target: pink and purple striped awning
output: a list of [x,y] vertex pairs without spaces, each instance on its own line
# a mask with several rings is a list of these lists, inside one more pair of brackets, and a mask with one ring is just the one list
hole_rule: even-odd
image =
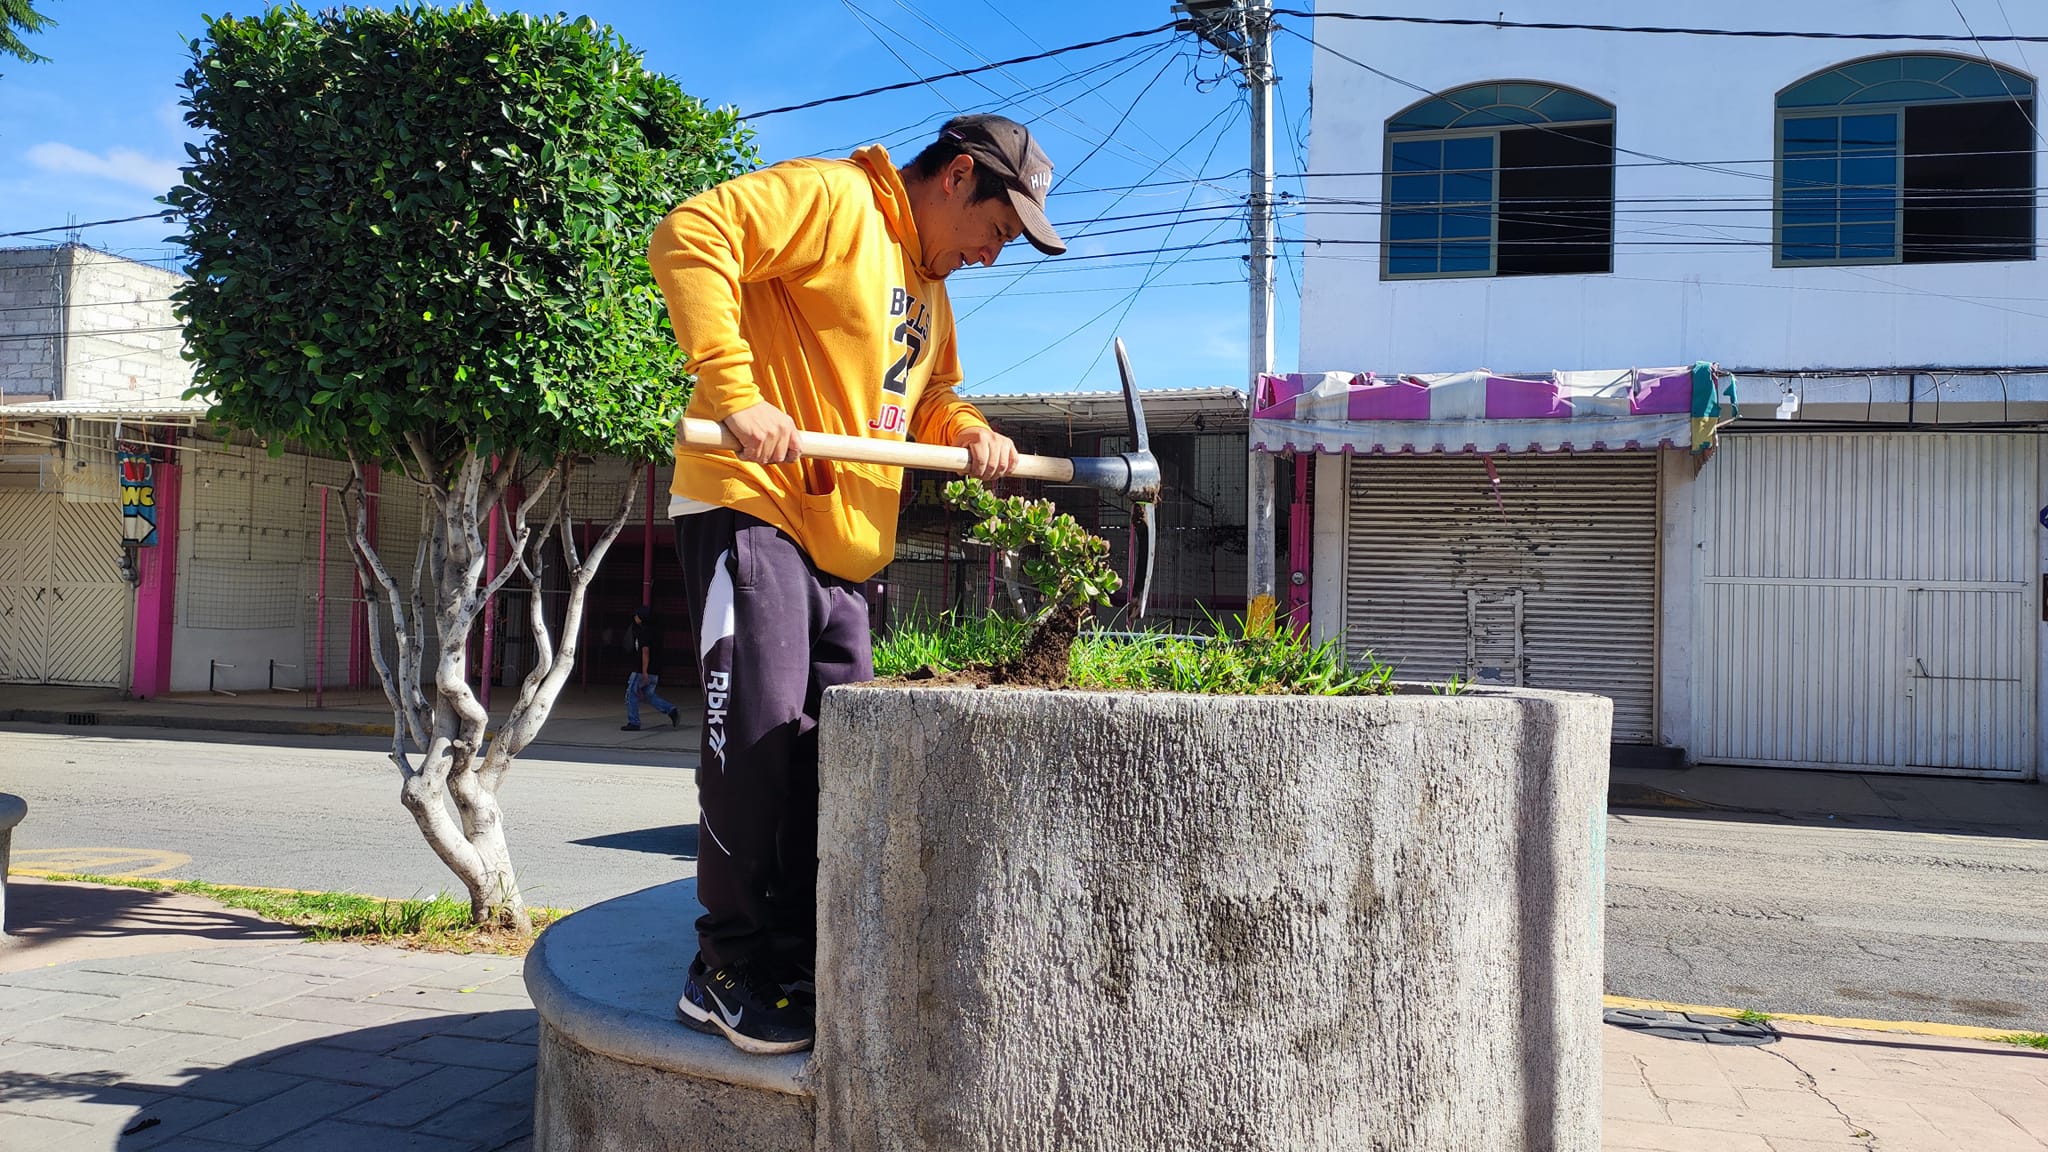
[[1683,447],[1698,451],[1711,445],[1715,430],[1733,414],[1731,378],[1704,362],[1687,367],[1558,372],[1536,376],[1495,374],[1485,371],[1391,377],[1341,372],[1260,376],[1253,398],[1251,446],[1254,451],[1389,454],[1498,454],[1620,451]]

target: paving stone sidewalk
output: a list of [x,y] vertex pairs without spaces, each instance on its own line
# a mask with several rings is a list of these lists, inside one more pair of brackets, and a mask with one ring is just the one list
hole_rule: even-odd
[[2048,1152],[2048,1053],[1989,1042],[1778,1023],[1783,1040],[1763,1047],[1733,1047],[1663,1039],[1613,1027],[1604,1029],[1603,1149],[1612,1152]]
[[421,953],[394,947],[292,942],[84,960],[0,975],[0,1150],[261,1149],[448,1152],[526,1149],[531,1136],[536,1017],[523,987],[519,958]]
[[[392,947],[286,942],[67,962],[0,975],[0,1148],[58,1152],[149,1149],[436,1150],[525,1150],[530,1144],[536,1021],[514,958],[420,953]],[[1604,1148],[1610,1152],[2048,1152],[2048,1053],[1973,1041],[1784,1024],[1782,1042],[1759,1048],[1717,1047],[1605,1029]]]

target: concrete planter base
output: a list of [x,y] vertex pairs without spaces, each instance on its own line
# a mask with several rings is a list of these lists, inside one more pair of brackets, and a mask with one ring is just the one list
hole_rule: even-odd
[[1611,704],[1603,698],[1525,691],[1330,699],[862,687],[829,692],[823,714],[817,1148],[843,1152],[1167,1149],[1596,1152],[1599,1144],[1604,808]]
[[630,894],[578,912],[550,928],[533,947],[524,966],[525,983],[541,1018],[534,1146],[540,1152],[810,1152],[814,1145],[813,1100],[805,1077],[806,1055],[759,1058],[740,1053],[724,1040],[689,1031],[673,1015],[695,945],[690,926],[700,911],[691,880]]
[[692,948],[693,886],[667,885],[576,913],[548,931],[527,960],[526,982],[543,1019],[535,1148],[883,1152],[1123,1152],[1144,1149],[1598,1152],[1604,819],[1610,703],[1597,697],[1501,690],[1359,699],[1236,698],[860,686],[826,694],[822,737],[817,1049],[810,1057],[751,1058],[672,1019]]

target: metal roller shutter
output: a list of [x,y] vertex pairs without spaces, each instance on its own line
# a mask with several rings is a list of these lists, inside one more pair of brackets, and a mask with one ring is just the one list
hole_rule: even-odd
[[1484,458],[1354,459],[1349,465],[1344,631],[1347,652],[1373,651],[1406,680],[1442,681],[1456,674],[1478,682],[1597,693],[1614,699],[1614,741],[1652,744],[1656,736],[1657,524],[1658,473],[1655,453],[1618,453],[1569,457],[1494,457],[1500,482],[1498,503]]
[[1988,433],[1751,433],[1725,437],[1698,490],[1701,585],[1697,623],[1696,754],[1723,763],[2025,778],[2035,772],[2038,448],[2031,435]]

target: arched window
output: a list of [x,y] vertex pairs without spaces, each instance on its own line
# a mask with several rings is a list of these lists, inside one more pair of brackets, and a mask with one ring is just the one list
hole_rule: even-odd
[[1595,273],[1612,271],[1614,107],[1582,92],[1532,81],[1477,84],[1430,97],[1388,120],[1381,271],[1384,278]]
[[1805,78],[1778,93],[1777,262],[1782,265],[1920,263],[2033,259],[2034,253],[2034,83],[2017,72],[1976,59],[1943,54],[1898,54],[1853,61]]

